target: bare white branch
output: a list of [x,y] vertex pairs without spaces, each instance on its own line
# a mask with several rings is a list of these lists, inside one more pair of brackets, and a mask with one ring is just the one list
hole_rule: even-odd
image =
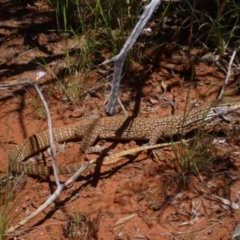
[[18,85],[29,85],[33,87],[37,92],[39,94],[40,98],[44,105],[46,111],[48,122],[48,128],[49,138],[51,153],[51,158],[54,171],[55,180],[58,187],[59,186],[61,185],[57,174],[57,169],[55,161],[56,150],[55,145],[53,138],[52,123],[50,114],[48,106],[44,98],[42,93],[37,84],[28,79],[27,80],[21,81],[17,83],[11,84],[0,84],[0,87],[10,87]]
[[[34,218],[40,213],[46,209],[51,203],[53,203],[64,189],[77,179],[84,170],[96,163],[97,159],[93,159],[88,162],[82,165],[80,169],[70,178],[64,183],[58,186],[56,190],[43,204],[39,206],[37,210],[36,210],[24,219],[17,224],[8,229],[5,233],[5,234],[9,234],[11,233],[18,228],[22,226]],[[123,159],[121,158],[127,155],[136,153],[140,151],[158,148],[166,146],[170,146],[173,144],[177,144],[181,142],[177,142],[173,143],[171,142],[169,143],[164,143],[152,145],[147,146],[137,147],[133,149],[127,150],[108,156],[103,159],[103,165],[114,165],[118,163],[118,162]],[[181,143],[186,143],[189,141],[185,140],[182,140]]]
[[34,218],[45,209],[52,203],[56,200],[61,193],[69,184],[77,179],[84,170],[92,164],[95,160],[91,161],[90,161],[82,165],[82,167],[68,180],[63,184],[58,185],[58,187],[54,193],[41,205],[32,213],[22,220],[17,224],[8,229],[5,233],[5,234],[9,234],[13,232],[16,229],[22,226]]
[[229,78],[231,75],[231,69],[233,61],[236,55],[237,50],[235,49],[233,53],[229,62],[227,75],[226,76],[223,86],[222,86],[219,94],[217,98],[218,99],[220,99],[222,96],[228,83]]
[[115,62],[112,87],[111,92],[110,99],[108,105],[106,109],[107,114],[112,115],[115,107],[118,95],[120,85],[122,70],[123,64],[128,52],[130,51],[133,45],[142,31],[144,27],[152,15],[155,10],[157,9],[161,2],[161,0],[152,0],[146,7],[145,5],[144,11],[136,25],[131,34],[127,40],[119,54],[115,56],[110,59],[103,62],[102,64],[107,64],[111,62]]

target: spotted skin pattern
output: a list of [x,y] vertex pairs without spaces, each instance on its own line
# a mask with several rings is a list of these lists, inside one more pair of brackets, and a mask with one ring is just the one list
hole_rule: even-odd
[[[79,122],[53,129],[53,137],[56,142],[63,142],[73,140],[82,139],[81,146],[81,151],[87,153],[91,151],[91,147],[97,139],[134,140],[148,140],[150,145],[156,144],[159,139],[162,138],[170,137],[177,134],[183,134],[183,135],[192,130],[203,126],[210,121],[216,118],[234,111],[240,108],[240,100],[236,100],[229,98],[224,98],[222,99],[207,103],[199,107],[193,107],[189,110],[185,111],[185,113],[173,116],[154,118],[115,116],[80,120]],[[12,148],[8,156],[9,168],[9,173],[18,173],[23,172],[29,175],[49,175],[53,174],[53,169],[49,166],[42,166],[35,164],[24,164],[22,161],[49,147],[49,142],[48,131],[43,131],[33,135],[26,139],[21,143]],[[58,167],[58,174],[63,174],[75,172],[81,167],[81,164]]]

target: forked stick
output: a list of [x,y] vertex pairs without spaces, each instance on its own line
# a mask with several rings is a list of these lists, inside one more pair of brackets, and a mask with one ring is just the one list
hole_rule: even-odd
[[[22,220],[17,224],[6,230],[5,234],[9,234],[11,233],[18,228],[22,226],[34,218],[40,213],[46,209],[51,203],[53,203],[64,189],[79,177],[82,172],[89,167],[96,163],[97,159],[94,159],[82,165],[80,169],[68,180],[64,183],[59,186],[58,187],[54,193],[41,205],[32,213],[24,219]],[[132,149],[130,149],[108,156],[103,159],[103,161],[102,165],[110,165],[117,164],[122,158],[123,157],[130,154],[136,153],[140,151],[158,148],[167,146],[171,146],[173,144],[179,143],[181,142],[171,142],[169,143],[164,143],[146,146],[137,147]],[[185,143],[189,140],[182,140],[182,143]]]

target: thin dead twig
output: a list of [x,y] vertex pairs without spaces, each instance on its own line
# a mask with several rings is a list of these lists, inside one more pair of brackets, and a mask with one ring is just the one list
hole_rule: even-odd
[[55,161],[56,151],[55,143],[54,142],[53,138],[52,123],[49,109],[47,104],[40,89],[37,84],[28,79],[24,80],[17,83],[11,84],[0,84],[0,87],[10,87],[18,85],[29,85],[33,87],[37,92],[41,100],[42,101],[46,111],[48,123],[48,130],[50,147],[52,164],[53,166],[55,179],[57,186],[59,186],[61,185],[57,174],[57,169]]
[[233,52],[233,53],[229,62],[227,75],[226,76],[223,86],[222,86],[219,94],[217,98],[218,99],[220,99],[222,96],[228,83],[228,81],[231,75],[231,69],[233,62],[234,59],[236,55],[237,49],[237,47]]

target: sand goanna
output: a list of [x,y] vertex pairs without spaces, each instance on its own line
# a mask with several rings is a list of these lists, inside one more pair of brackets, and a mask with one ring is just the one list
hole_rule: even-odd
[[[212,120],[221,116],[240,109],[240,100],[236,100],[226,97],[225,98],[204,104],[199,107],[193,107],[182,114],[166,117],[152,118],[136,117],[136,118],[121,116],[105,117],[93,119],[81,120],[75,123],[53,129],[54,140],[57,142],[62,142],[79,139],[82,139],[81,146],[81,150],[84,152],[91,152],[91,147],[97,139],[134,140],[148,140],[150,145],[156,144],[159,139],[170,137],[177,134],[185,134],[190,131],[200,127],[208,123]],[[23,172],[29,175],[49,175],[53,173],[52,167],[46,166],[42,166],[35,164],[23,164],[22,161],[49,147],[49,142],[48,131],[42,131],[29,137],[22,142],[11,149],[8,157],[9,165],[8,169],[10,173],[18,173]],[[58,167],[58,174],[71,173],[77,171],[81,165],[77,164]]]

